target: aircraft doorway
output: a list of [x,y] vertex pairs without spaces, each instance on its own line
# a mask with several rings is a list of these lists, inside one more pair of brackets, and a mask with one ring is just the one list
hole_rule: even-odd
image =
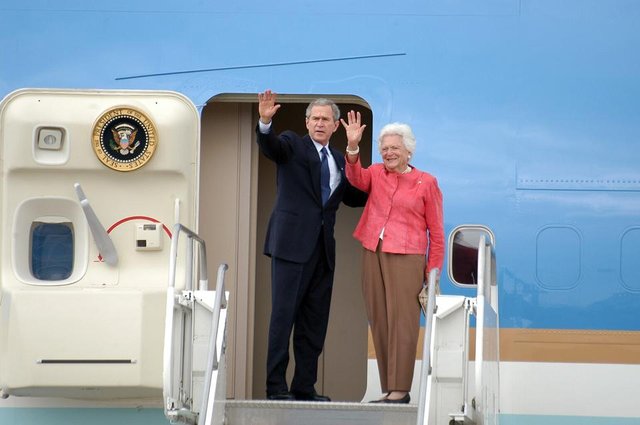
[[[226,282],[230,293],[228,345],[227,397],[237,399],[265,399],[265,377],[267,338],[270,309],[270,259],[262,254],[266,228],[275,197],[275,165],[259,153],[255,138],[255,127],[258,119],[256,95],[222,95],[214,98],[206,105],[202,113],[200,181],[199,197],[200,201],[199,233],[206,239],[209,269],[213,270],[222,262],[229,264]],[[365,393],[367,384],[367,324],[361,292],[360,273],[361,245],[351,236],[363,209],[353,209],[343,205],[338,212],[335,232],[337,247],[336,270],[329,327],[324,351],[320,359],[316,389],[336,401],[360,401]],[[279,133],[287,128],[305,135],[305,109],[309,102],[318,96],[279,96],[278,101],[282,105],[274,120],[274,130]],[[367,166],[371,155],[371,131],[372,113],[359,98],[328,96],[338,103],[343,116],[351,109],[361,111],[367,127],[361,146],[361,156]],[[340,150],[346,149],[346,139],[342,127],[332,136],[331,143]]]

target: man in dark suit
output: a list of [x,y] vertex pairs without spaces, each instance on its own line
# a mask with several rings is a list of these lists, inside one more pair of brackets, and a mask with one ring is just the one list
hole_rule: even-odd
[[[306,127],[309,133],[302,138],[290,130],[277,135],[271,130],[272,118],[280,107],[273,92],[268,90],[258,95],[260,119],[257,128],[257,140],[262,153],[277,164],[277,191],[275,205],[268,224],[264,253],[272,258],[271,284],[272,288],[272,308],[269,331],[267,361],[267,399],[275,400],[330,401],[329,397],[318,394],[315,389],[318,358],[323,348],[328,322],[335,264],[335,250],[334,227],[337,210],[341,202],[351,206],[364,206],[367,195],[349,185],[344,172],[344,154],[329,146],[329,140],[339,126],[340,111],[334,103],[327,99],[317,99],[309,105],[306,111]],[[292,329],[295,361],[295,373],[289,390],[286,379],[286,371],[289,360],[289,341]]]

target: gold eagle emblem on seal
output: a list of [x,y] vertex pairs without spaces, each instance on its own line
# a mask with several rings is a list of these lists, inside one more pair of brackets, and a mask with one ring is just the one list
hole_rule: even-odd
[[97,157],[105,166],[118,171],[133,171],[145,165],[151,158],[157,146],[157,137],[155,125],[143,112],[131,107],[117,107],[104,112],[97,120],[93,127],[92,142],[93,149]]

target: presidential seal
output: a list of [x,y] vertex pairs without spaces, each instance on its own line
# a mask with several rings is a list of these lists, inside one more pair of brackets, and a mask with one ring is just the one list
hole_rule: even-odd
[[138,169],[147,163],[152,156],[157,146],[157,136],[154,124],[145,114],[131,107],[117,107],[106,112],[98,118],[93,128],[92,142],[94,151],[101,162],[109,168],[119,171],[130,171]]

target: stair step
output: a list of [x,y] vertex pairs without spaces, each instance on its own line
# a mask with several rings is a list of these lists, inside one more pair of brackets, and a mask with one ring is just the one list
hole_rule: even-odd
[[401,405],[368,403],[330,402],[292,402],[257,400],[246,400],[242,401],[228,400],[225,403],[226,425],[333,425],[337,424],[346,425],[354,424],[371,425],[415,425],[417,416],[417,404]]

